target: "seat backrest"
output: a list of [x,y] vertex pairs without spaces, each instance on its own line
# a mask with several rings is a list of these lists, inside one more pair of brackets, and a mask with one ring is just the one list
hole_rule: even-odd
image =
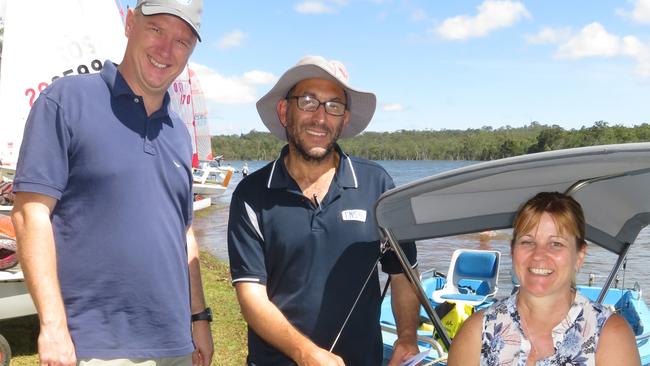
[[500,252],[496,251],[461,249],[457,249],[453,254],[448,276],[448,281],[451,281],[456,287],[463,280],[472,280],[483,281],[489,285],[489,293],[496,287],[498,279],[498,274],[500,258]]

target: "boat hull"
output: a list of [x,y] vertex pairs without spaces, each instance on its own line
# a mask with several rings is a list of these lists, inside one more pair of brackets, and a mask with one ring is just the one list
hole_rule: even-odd
[[193,211],[196,211],[204,209],[211,206],[212,200],[210,197],[204,197],[199,199],[195,199],[193,202]]
[[209,197],[217,197],[221,195],[226,191],[227,187],[221,185],[211,184],[207,184],[193,183],[193,193],[198,194]]
[[33,302],[25,284],[22,271],[0,271],[0,320],[1,320],[36,314],[36,310]]

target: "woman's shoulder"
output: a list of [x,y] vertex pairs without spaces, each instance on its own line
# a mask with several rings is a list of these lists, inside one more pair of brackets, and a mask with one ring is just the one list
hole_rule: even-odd
[[596,365],[608,365],[612,364],[621,365],[640,365],[640,359],[635,337],[627,321],[621,316],[617,314],[609,316],[602,329],[598,342],[596,350]]

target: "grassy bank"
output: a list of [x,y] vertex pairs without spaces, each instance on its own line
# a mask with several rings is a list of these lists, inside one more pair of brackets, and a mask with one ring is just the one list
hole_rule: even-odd
[[[214,314],[214,320],[212,324],[212,331],[215,344],[215,355],[212,365],[237,366],[245,364],[246,350],[246,328],[245,323],[240,313],[234,291],[230,283],[230,277],[227,265],[208,253],[201,252],[201,262],[206,300],[212,307]],[[11,345],[14,356],[10,366],[30,366],[39,364],[36,348],[36,340],[38,333],[38,321],[35,316],[14,319],[0,322],[0,331]]]

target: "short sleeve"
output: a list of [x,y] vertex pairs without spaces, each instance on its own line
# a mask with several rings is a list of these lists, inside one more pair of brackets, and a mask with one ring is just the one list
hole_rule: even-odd
[[29,192],[47,195],[56,199],[60,199],[67,184],[69,169],[68,153],[71,142],[71,133],[65,119],[64,112],[58,103],[51,99],[43,92],[33,105],[27,120],[17,166],[16,176],[14,180],[14,192]]
[[[394,274],[403,273],[403,269],[395,253],[390,249],[381,259],[382,271],[389,274]],[[401,242],[400,245],[412,268],[417,267],[417,250],[415,242]],[[392,179],[388,173],[386,173],[385,187],[384,192],[396,187]]]
[[[396,274],[404,272],[398,259],[395,253],[391,249],[381,258],[382,271],[389,274]],[[413,269],[417,266],[417,250],[415,242],[406,242],[402,243],[399,243],[410,264]]]
[[230,210],[228,226],[228,250],[231,274],[233,284],[240,282],[252,282],[266,285],[267,281],[267,274],[263,247],[264,241],[260,229],[257,216],[252,207],[239,197],[240,193],[237,189],[233,194],[230,206]]

